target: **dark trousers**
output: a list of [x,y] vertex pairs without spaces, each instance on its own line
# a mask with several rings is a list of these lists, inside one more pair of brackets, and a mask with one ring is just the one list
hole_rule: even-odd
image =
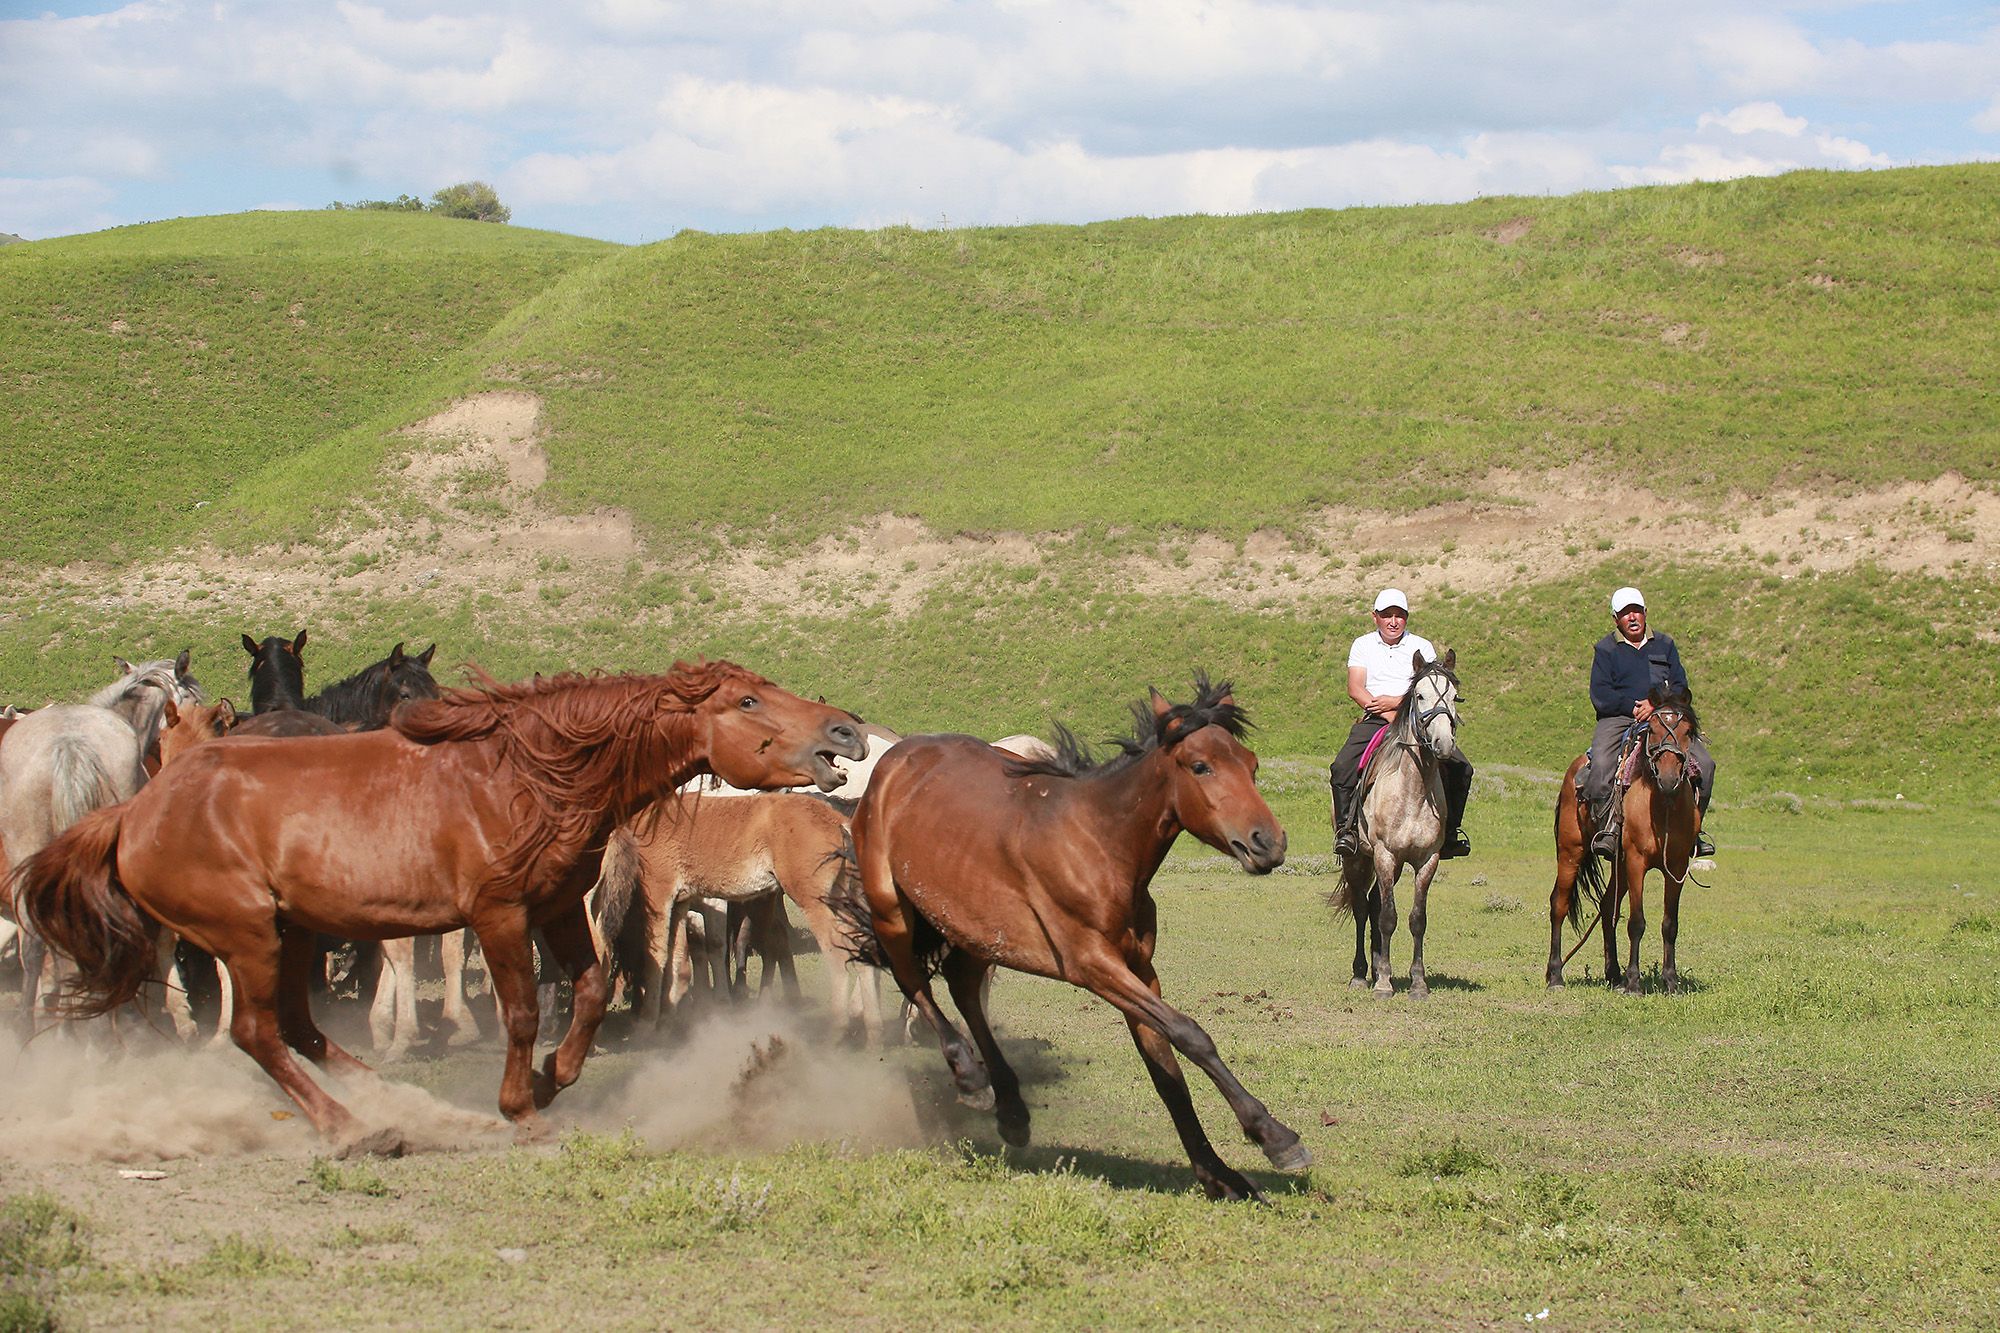
[[[1365,715],[1353,725],[1346,742],[1330,765],[1329,778],[1339,822],[1347,822],[1356,808],[1354,798],[1360,778],[1360,761],[1371,739],[1387,724],[1372,715]],[[1473,767],[1456,747],[1452,754],[1441,761],[1441,776],[1446,800],[1445,835],[1448,840],[1461,826],[1474,774]]]
[[[1600,718],[1596,724],[1589,753],[1590,761],[1582,794],[1592,807],[1593,817],[1601,821],[1613,790],[1623,738],[1635,721],[1628,717]],[[1690,758],[1695,769],[1699,812],[1705,814],[1713,791],[1715,779],[1715,762],[1704,740],[1697,736],[1689,747]]]

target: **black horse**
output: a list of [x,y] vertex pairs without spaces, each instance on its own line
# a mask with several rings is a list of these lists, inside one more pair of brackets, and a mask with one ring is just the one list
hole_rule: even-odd
[[403,702],[438,697],[438,688],[428,669],[436,648],[435,642],[420,654],[407,655],[401,642],[383,659],[307,698],[303,690],[303,651],[308,633],[302,629],[292,641],[271,635],[260,643],[243,634],[242,644],[251,657],[250,669],[252,716],[237,728],[238,734],[295,735],[327,734],[347,730],[372,730],[386,725],[395,708]]

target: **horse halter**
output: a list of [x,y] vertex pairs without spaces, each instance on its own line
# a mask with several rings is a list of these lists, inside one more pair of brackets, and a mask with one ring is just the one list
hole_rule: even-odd
[[1675,728],[1686,716],[1679,708],[1664,707],[1655,709],[1650,718],[1660,720],[1661,740],[1653,740],[1650,719],[1646,725],[1642,744],[1648,768],[1657,778],[1658,772],[1658,756],[1670,752],[1680,760],[1684,776],[1692,774],[1692,764],[1689,748],[1678,741],[1675,735]]
[[1436,677],[1441,678],[1444,684],[1434,705],[1417,713],[1415,720],[1415,729],[1428,741],[1431,723],[1440,715],[1448,717],[1454,745],[1459,720],[1455,707],[1457,692],[1457,681],[1449,672],[1440,668],[1433,671],[1427,671],[1412,685],[1412,693],[1416,694],[1423,681]]

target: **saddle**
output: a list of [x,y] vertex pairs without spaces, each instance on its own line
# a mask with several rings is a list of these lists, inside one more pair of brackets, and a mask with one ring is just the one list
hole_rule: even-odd
[[[1642,725],[1635,722],[1625,733],[1621,741],[1611,795],[1605,806],[1605,819],[1617,807],[1618,799],[1636,778],[1640,754],[1639,739]],[[1591,767],[1591,755],[1588,749],[1583,753],[1575,784],[1576,798],[1583,816],[1582,822],[1586,830],[1594,833],[1604,820],[1593,817],[1590,801],[1583,794]]]

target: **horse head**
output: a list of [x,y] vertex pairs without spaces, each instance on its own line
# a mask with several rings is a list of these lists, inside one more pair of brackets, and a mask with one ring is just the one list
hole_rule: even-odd
[[288,641],[278,636],[268,636],[259,643],[246,633],[241,636],[242,645],[251,658],[248,674],[251,686],[252,713],[257,713],[286,708],[300,708],[304,702],[303,651],[308,633],[302,628],[293,640]]
[[1167,760],[1173,813],[1181,825],[1203,842],[1233,857],[1251,874],[1266,874],[1284,862],[1287,845],[1286,834],[1255,785],[1258,757],[1241,739],[1249,724],[1247,716],[1235,703],[1228,682],[1213,686],[1198,673],[1194,704],[1173,705],[1156,690],[1150,690],[1147,704],[1154,741]]
[[857,762],[868,755],[868,744],[852,714],[833,706],[805,700],[734,664],[718,662],[710,665],[720,673],[717,685],[693,705],[695,748],[706,753],[707,769],[730,785],[747,789],[811,786],[830,792],[840,787],[846,776],[830,762],[835,756]]
[[1653,709],[1646,722],[1643,742],[1646,761],[1655,783],[1663,795],[1673,796],[1687,778],[1692,766],[1688,748],[1700,733],[1698,720],[1688,691],[1667,685],[1658,685],[1650,692],[1647,698]]
[[1407,709],[1411,715],[1413,729],[1432,752],[1441,759],[1449,757],[1457,748],[1456,734],[1459,724],[1457,705],[1462,697],[1455,673],[1456,649],[1448,649],[1440,659],[1427,661],[1420,650],[1413,655],[1413,677]]
[[233,702],[225,696],[212,705],[195,704],[179,705],[169,700],[163,711],[163,725],[158,738],[160,764],[163,768],[191,747],[225,735],[238,721]]
[[373,669],[379,673],[373,682],[377,715],[385,718],[403,703],[439,697],[439,688],[428,667],[438,646],[434,643],[420,654],[407,655],[402,642],[398,642],[387,657]]

